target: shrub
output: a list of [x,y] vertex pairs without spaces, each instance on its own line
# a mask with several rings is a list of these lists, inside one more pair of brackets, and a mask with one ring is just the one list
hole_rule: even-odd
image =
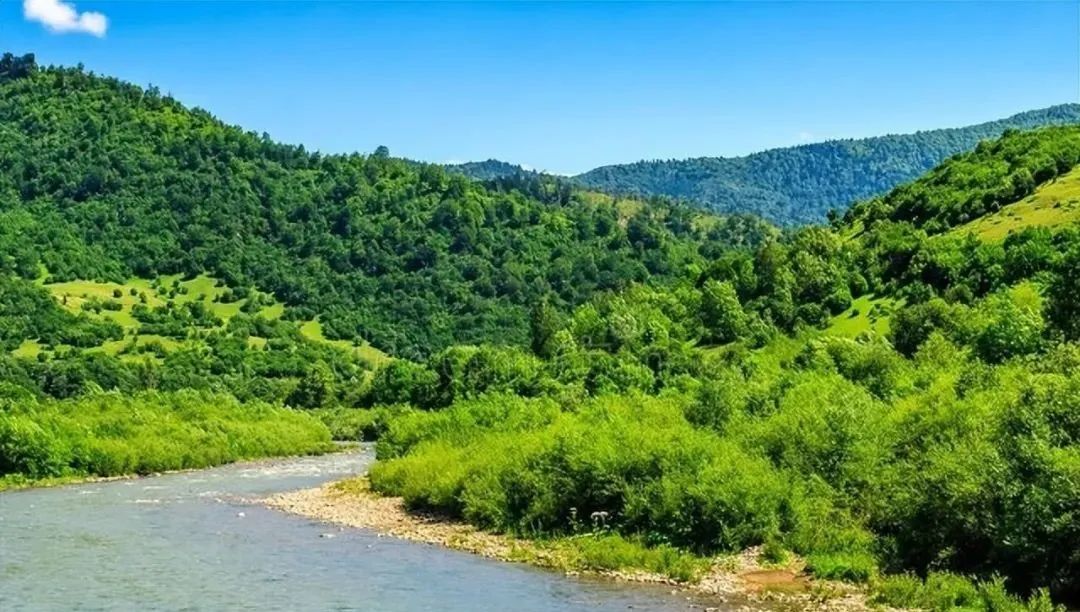
[[312,414],[326,425],[333,439],[341,441],[362,441],[371,442],[380,438],[388,426],[388,421],[391,415],[406,409],[382,407],[373,409],[339,408],[315,409]]
[[370,473],[375,490],[404,497],[409,503],[438,508],[490,528],[526,534],[555,534],[603,528],[626,534],[648,534],[651,542],[664,542],[701,551],[735,550],[762,542],[800,520],[793,514],[792,483],[763,459],[749,455],[735,445],[692,427],[682,416],[685,400],[623,397],[590,400],[569,414],[548,403],[495,396],[454,406],[440,413],[408,413],[393,419],[379,447],[380,462]]

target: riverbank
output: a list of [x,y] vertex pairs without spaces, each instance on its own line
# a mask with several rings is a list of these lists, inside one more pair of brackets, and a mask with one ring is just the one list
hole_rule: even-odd
[[676,580],[664,574],[622,567],[617,569],[596,566],[581,556],[582,537],[537,541],[486,532],[473,526],[438,514],[408,511],[400,498],[384,497],[370,491],[365,477],[359,477],[308,489],[277,494],[264,500],[268,506],[290,513],[329,523],[374,531],[382,535],[451,548],[502,561],[521,562],[564,572],[568,575],[593,575],[619,581],[666,585],[689,594],[706,596],[720,603],[733,603],[752,608],[759,604],[770,608],[855,611],[868,609],[864,592],[852,585],[811,579],[803,573],[803,563],[794,557],[782,565],[764,562],[760,548],[750,549],[739,555],[699,560],[702,565],[691,580]]

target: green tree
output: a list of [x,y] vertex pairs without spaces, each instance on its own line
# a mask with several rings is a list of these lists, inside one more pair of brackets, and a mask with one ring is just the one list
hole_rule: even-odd
[[726,343],[734,341],[746,335],[747,331],[747,317],[739,301],[737,293],[731,282],[710,280],[706,282],[702,288],[701,316],[707,340],[716,343]]
[[550,357],[552,352],[552,340],[561,327],[561,321],[558,313],[546,297],[539,301],[533,306],[530,318],[530,325],[531,347],[535,354],[544,358]]
[[1022,303],[1008,291],[988,297],[980,306],[979,313],[986,321],[979,326],[975,340],[975,347],[980,357],[989,362],[999,362],[1013,357],[1034,353],[1042,347],[1045,325],[1042,314],[1037,304]]
[[1046,311],[1047,317],[1066,339],[1075,341],[1080,339],[1080,247],[1074,247],[1064,257],[1047,290]]
[[334,376],[329,366],[323,361],[317,361],[307,371],[287,400],[290,405],[303,408],[318,408],[327,406],[334,399]]

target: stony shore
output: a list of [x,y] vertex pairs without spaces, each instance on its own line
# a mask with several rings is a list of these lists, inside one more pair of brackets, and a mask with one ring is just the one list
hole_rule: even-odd
[[485,532],[465,523],[442,516],[408,511],[400,498],[384,497],[369,491],[365,479],[352,479],[315,488],[277,494],[263,501],[266,505],[290,513],[333,524],[370,530],[382,535],[446,547],[504,561],[525,562],[566,572],[569,576],[586,573],[622,581],[669,585],[675,590],[709,597],[718,602],[727,602],[746,609],[838,610],[851,611],[868,609],[864,593],[848,585],[809,579],[802,571],[802,563],[796,559],[781,567],[761,563],[759,549],[750,549],[739,555],[717,559],[709,570],[695,583],[681,583],[661,575],[638,571],[596,571],[580,572],[564,566],[564,561],[541,544],[504,535]]

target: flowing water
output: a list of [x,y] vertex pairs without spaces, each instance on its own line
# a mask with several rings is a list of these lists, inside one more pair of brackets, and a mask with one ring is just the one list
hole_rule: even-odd
[[569,578],[558,573],[485,559],[477,556],[384,537],[363,530],[341,529],[265,508],[252,501],[279,491],[310,487],[362,471],[372,459],[369,453],[342,454],[243,464],[161,476],[0,493],[0,610],[293,610],[448,611],[700,610],[702,606],[663,588]]

